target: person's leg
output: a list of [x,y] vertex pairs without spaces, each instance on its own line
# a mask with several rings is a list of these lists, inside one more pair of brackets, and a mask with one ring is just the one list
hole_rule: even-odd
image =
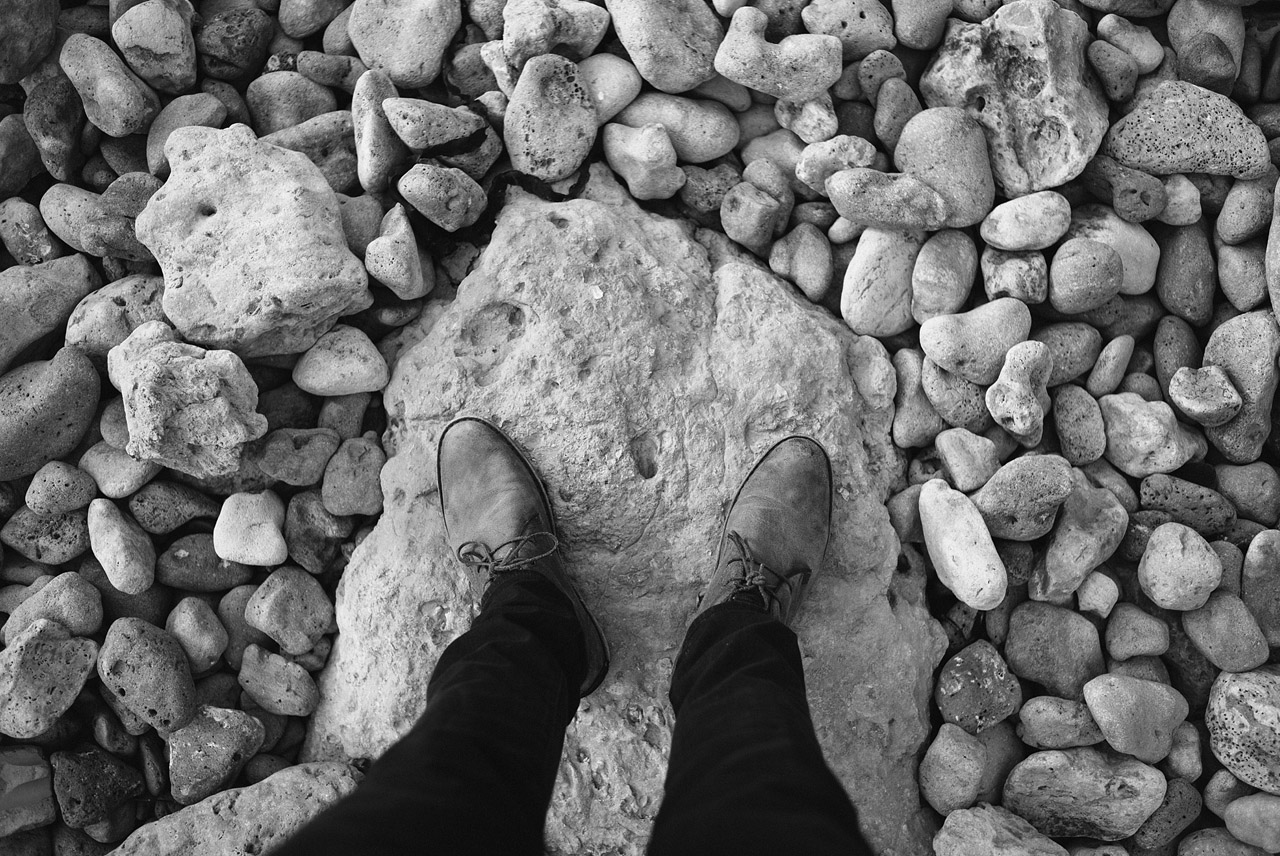
[[677,716],[663,802],[654,826],[649,849],[650,856],[783,854],[858,856],[871,853],[858,829],[856,812],[843,788],[825,762],[811,722],[796,635],[787,626],[757,607],[728,601],[708,609],[690,626],[673,674],[670,697]]
[[832,475],[826,451],[812,438],[790,437],[773,446],[747,475],[728,511],[714,569],[684,642],[673,673],[670,698],[676,717],[664,799],[654,826],[649,852],[653,856],[728,854],[739,856],[794,853],[810,856],[871,854],[858,829],[856,810],[822,756],[808,708],[802,664],[796,639],[789,626],[812,576],[821,568],[830,534]]
[[312,822],[273,856],[424,853],[531,856],[543,853],[542,833],[567,726],[581,698],[596,688],[608,670],[608,652],[603,636],[563,567],[549,496],[529,461],[495,425],[469,416],[453,422],[442,431],[437,451],[437,480],[448,543],[466,569],[482,609],[470,628],[443,651],[427,687],[427,709],[411,731],[379,759],[357,791]]
[[354,793],[321,815],[272,856],[433,853],[536,856],[543,852],[543,826],[562,750],[565,728],[578,707],[578,688],[585,672],[582,633],[570,601],[552,584],[535,572],[518,572],[493,585],[473,626],[444,650],[429,682],[427,708],[413,729],[379,759]]

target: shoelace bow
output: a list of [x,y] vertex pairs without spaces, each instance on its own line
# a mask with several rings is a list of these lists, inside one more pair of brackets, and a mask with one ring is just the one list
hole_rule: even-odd
[[[558,539],[552,532],[535,532],[506,541],[492,549],[484,543],[475,541],[464,542],[457,549],[456,555],[458,560],[492,576],[528,568],[532,564],[553,554],[560,546]],[[529,556],[518,556],[523,547],[540,538],[550,539],[550,547],[542,552]],[[496,555],[507,547],[512,547],[503,559],[497,559]]]

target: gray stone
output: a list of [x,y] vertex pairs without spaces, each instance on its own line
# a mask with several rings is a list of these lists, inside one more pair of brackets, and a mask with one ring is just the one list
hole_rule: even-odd
[[1133,835],[1160,805],[1166,793],[1166,779],[1157,769],[1139,761],[1114,754],[1109,755],[1089,746],[1066,750],[1051,750],[1034,753],[1014,768],[1006,782],[1004,793],[1004,807],[1026,819],[1042,833],[1057,837],[1086,837],[1115,842]]
[[285,769],[252,786],[224,791],[196,804],[141,827],[112,852],[118,856],[150,856],[161,852],[170,856],[238,856],[245,853],[266,853],[276,848],[322,811],[352,791],[359,780],[359,774],[343,763],[311,763]]
[[108,367],[112,382],[122,392],[129,431],[128,453],[140,459],[155,462],[197,477],[224,475],[237,471],[245,444],[266,434],[267,419],[256,412],[257,388],[240,358],[229,350],[209,350],[182,342],[174,330],[162,321],[148,321],[108,353]]
[[44,733],[69,709],[92,672],[98,649],[93,640],[72,637],[66,628],[54,621],[39,618],[14,637],[0,654],[0,734],[19,739],[32,738]]
[[1050,0],[1028,0],[1005,6],[978,25],[949,18],[945,38],[920,83],[928,107],[951,106],[962,108],[985,129],[995,181],[1010,198],[1061,185],[1080,174],[1097,150],[1108,127],[1106,99],[1084,59],[1089,30],[1082,19]]
[[[424,340],[403,354],[384,399],[390,423],[384,512],[344,572],[338,607],[339,640],[321,678],[322,702],[312,720],[303,759],[379,756],[423,710],[427,677],[444,647],[468,626],[474,607],[445,542],[437,504],[419,499],[434,470],[435,438],[458,409],[485,413],[513,431],[553,489],[571,573],[611,636],[615,659],[607,690],[592,697],[568,731],[562,771],[547,826],[551,853],[580,853],[587,849],[640,853],[661,796],[671,722],[664,697],[669,667],[705,579],[707,556],[721,525],[719,509],[759,453],[791,431],[811,432],[831,449],[839,484],[829,562],[816,577],[797,626],[807,652],[814,717],[827,757],[857,804],[870,845],[887,852],[923,853],[933,832],[922,816],[912,762],[929,734],[927,700],[944,638],[918,598],[922,577],[896,570],[895,540],[883,504],[901,471],[889,440],[895,374],[882,346],[856,335],[708,231],[690,236],[689,225],[643,213],[598,165],[582,198],[554,204],[511,190],[491,245]],[[553,257],[586,274],[581,288],[565,289],[557,271],[540,260]],[[592,772],[602,766],[620,771],[620,779],[595,785]],[[426,616],[410,615],[403,603],[438,603]],[[579,466],[582,454],[599,455],[599,467]],[[667,323],[654,323],[658,294]],[[574,406],[551,406],[557,396],[570,396]],[[557,393],[548,381],[575,378]],[[598,245],[592,235],[627,235]],[[777,382],[788,393],[760,396]],[[808,379],[802,388],[784,382],[799,375]],[[633,271],[624,284],[612,271]]]
[[183,805],[192,805],[220,791],[236,777],[244,765],[260,748],[265,737],[264,725],[250,714],[237,710],[229,710],[205,705],[197,709],[195,716],[188,724],[168,736],[169,774],[173,799]]
[[35,474],[44,464],[67,455],[80,441],[95,415],[100,392],[100,380],[90,360],[77,348],[63,347],[49,360],[25,363],[0,377],[0,480],[9,480]]
[[1280,731],[1274,723],[1280,722],[1280,665],[1265,665],[1253,671],[1240,673],[1222,672],[1213,683],[1205,716],[1210,738],[1210,747],[1215,757],[1239,780],[1269,793],[1280,794]]
[[173,174],[137,218],[137,238],[152,251],[165,274],[164,312],[187,341],[205,347],[228,348],[242,355],[296,353],[312,345],[340,316],[366,308],[372,303],[365,270],[348,248],[336,198],[320,170],[304,155],[258,141],[247,126],[235,125],[223,131],[198,126],[177,129],[165,145]]
[[1067,856],[1067,851],[1019,816],[999,806],[982,804],[975,807],[950,813],[933,841],[933,849],[936,856]]

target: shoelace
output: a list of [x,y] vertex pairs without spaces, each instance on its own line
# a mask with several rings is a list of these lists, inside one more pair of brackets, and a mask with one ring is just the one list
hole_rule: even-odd
[[[512,539],[493,548],[481,542],[473,541],[465,542],[457,547],[456,556],[459,561],[474,568],[478,571],[485,572],[491,577],[527,568],[534,563],[551,555],[560,547],[558,539],[552,532],[536,532]],[[531,556],[518,556],[521,549],[539,538],[550,539],[550,547],[544,551]],[[512,548],[503,559],[497,559],[495,555],[507,547]]]
[[[776,593],[778,585],[786,585],[790,588],[790,581],[773,572],[765,565],[755,559],[744,539],[736,532],[730,531],[727,536],[738,552],[738,556],[728,560],[728,564],[740,564],[742,569],[742,574],[729,580],[727,584],[732,587],[731,599],[743,594],[757,593],[766,610],[772,612],[778,600]],[[770,574],[780,582],[771,588],[769,584]]]

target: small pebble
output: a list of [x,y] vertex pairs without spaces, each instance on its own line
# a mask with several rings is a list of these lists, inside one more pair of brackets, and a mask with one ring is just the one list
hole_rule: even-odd
[[90,546],[96,559],[100,562],[113,586],[127,594],[140,594],[150,588],[154,580],[156,556],[150,537],[111,500],[98,498],[92,501],[88,508],[88,530]]
[[185,653],[193,675],[207,672],[215,666],[228,644],[228,636],[209,603],[199,597],[186,597],[179,602],[170,613],[164,628],[177,642]]
[[945,722],[921,760],[918,775],[921,795],[930,806],[943,815],[970,806],[976,801],[985,760],[985,748],[979,740],[954,724]]
[[295,383],[304,390],[316,395],[332,396],[379,391],[388,383],[389,373],[386,363],[366,334],[355,328],[344,325],[337,325],[322,336],[295,364],[292,376]]
[[1138,567],[1138,580],[1143,592],[1159,606],[1166,609],[1193,610],[1204,606],[1210,594],[1220,583],[1222,572],[1221,561],[1203,537],[1187,526],[1176,522],[1169,522],[1161,525],[1152,533]]
[[257,493],[234,493],[225,500],[214,527],[213,535],[215,551],[221,559],[253,566],[272,566],[282,564],[288,557],[288,549],[281,531],[285,521],[285,506],[274,492],[268,490]]

